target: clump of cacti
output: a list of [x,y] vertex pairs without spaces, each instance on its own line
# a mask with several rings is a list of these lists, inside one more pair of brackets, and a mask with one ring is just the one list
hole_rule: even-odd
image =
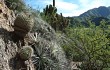
[[32,57],[33,53],[33,48],[32,50],[31,46],[23,46],[19,51],[19,55],[22,60],[27,60]]
[[22,13],[18,14],[18,15],[15,20],[14,23],[14,33],[19,36],[22,37],[23,37],[30,31],[31,31],[32,28],[34,24],[34,22],[30,14],[25,12],[26,13]]
[[59,16],[59,14],[57,14],[57,8],[55,6],[55,0],[53,0],[53,5],[47,5],[46,8],[44,8],[43,12],[45,16],[44,15],[44,19],[56,30],[54,31],[61,30],[59,31],[64,31],[64,29],[68,26],[69,22],[69,20],[67,18],[63,17],[62,12]]
[[46,8],[43,9],[43,10],[45,14],[46,15],[50,15],[48,16],[55,15],[57,12],[57,8],[51,5],[47,5]]

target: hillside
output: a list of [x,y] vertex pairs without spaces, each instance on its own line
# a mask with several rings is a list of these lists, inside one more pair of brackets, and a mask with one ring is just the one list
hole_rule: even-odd
[[103,20],[107,21],[107,24],[110,24],[109,20],[110,18],[110,7],[100,6],[101,7],[91,9],[85,12],[78,16],[73,17],[69,17],[71,25],[70,23],[70,26],[79,25],[89,26],[88,25],[88,21],[87,23],[88,20],[94,23],[96,24],[94,25],[100,25],[100,22]]
[[[43,12],[40,12],[28,6],[26,6],[25,2],[21,0],[0,0],[0,70],[110,70],[110,42],[110,26],[105,24],[108,24],[109,20],[109,18],[103,16],[106,15],[107,17],[107,14],[103,14],[104,12],[102,14],[104,15],[100,16],[98,15],[97,17],[92,16],[88,17],[83,15],[83,19],[78,16],[79,17],[67,17],[69,18],[64,17],[62,13],[58,14],[57,12],[57,8],[55,6],[55,0],[53,0],[53,5],[46,5],[46,8],[43,9]],[[96,24],[94,25],[90,22],[95,22]],[[71,23],[70,27],[69,25],[70,21]],[[86,26],[82,26],[82,24],[84,25]],[[100,13],[102,10],[101,8]]]
[[84,13],[77,17],[83,18],[92,17],[101,17],[110,18],[110,7],[100,6],[101,7],[91,9]]
[[[40,18],[40,17],[37,12],[33,12],[31,8],[31,10],[27,9],[24,12],[23,10],[19,11],[18,10],[18,9],[14,9],[12,8],[16,6],[12,6],[11,5],[9,9],[9,3],[8,5],[6,2],[12,3],[10,5],[13,3],[17,6],[19,6],[17,1],[20,1],[18,0],[0,0],[0,70],[59,70],[69,70],[68,62],[64,53],[64,52],[60,46],[60,45],[57,41],[58,38],[57,38],[55,30],[48,24]],[[15,13],[15,10],[18,12],[20,13]],[[21,8],[22,4],[20,7],[20,9],[22,9],[24,8]]]

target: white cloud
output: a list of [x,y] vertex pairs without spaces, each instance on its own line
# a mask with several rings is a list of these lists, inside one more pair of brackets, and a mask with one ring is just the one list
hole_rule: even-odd
[[[110,6],[110,1],[108,0],[76,0],[77,3],[71,3],[75,1],[73,0],[71,0],[71,2],[66,1],[65,3],[65,0],[56,0],[56,6],[58,10],[58,13],[63,13],[64,16],[77,16],[81,14],[90,9],[99,7],[100,6]],[[38,6],[43,7],[41,9],[45,7],[45,5],[47,5],[52,4],[52,0],[33,0],[31,1],[36,1],[36,4]],[[35,5],[35,4],[33,4],[31,5]]]
[[79,0],[80,4],[84,5],[85,7],[86,3],[87,5],[90,0]]
[[[61,11],[61,10],[65,12],[67,11],[71,11],[77,9],[78,7],[78,5],[76,4],[71,3],[67,2],[65,2],[62,0],[56,0],[56,5],[57,9]],[[52,4],[52,1],[44,1],[45,4]]]
[[86,12],[83,10],[74,10],[69,12],[63,13],[63,16],[67,16],[65,17],[70,16],[79,16],[77,15],[84,13],[82,12]]
[[110,5],[110,1],[108,0],[79,0],[80,4],[81,5],[78,5],[77,9],[72,9],[74,10],[67,12],[69,13],[63,13],[65,17],[66,16],[77,16],[85,12],[90,9],[97,8],[100,6],[110,6],[109,3]]
[[58,9],[62,9],[64,11],[70,11],[74,10],[78,8],[79,7],[75,4],[64,2],[56,2],[56,6]]

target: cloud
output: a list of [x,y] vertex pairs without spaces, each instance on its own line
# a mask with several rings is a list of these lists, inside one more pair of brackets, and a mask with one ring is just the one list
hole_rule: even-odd
[[[76,10],[78,7],[78,5],[73,3],[67,2],[66,2],[63,0],[56,0],[56,5],[55,6],[57,7],[58,13],[63,13],[64,16],[68,16],[73,13],[70,13],[74,11],[72,10]],[[48,1],[44,1],[43,3],[48,5],[53,3],[51,2],[53,1],[46,0]]]
[[69,11],[74,10],[78,8],[78,5],[72,3],[64,2],[56,2],[56,6],[58,9],[62,9],[64,11]]
[[[56,5],[54,5],[58,8],[57,9],[61,11],[61,10],[67,12],[65,11],[70,11],[78,8],[77,4],[69,3],[70,2],[65,2],[62,0],[56,0]],[[52,1],[51,1],[47,0],[49,1],[44,1],[44,3],[48,5],[48,4],[52,4]]]
[[[100,6],[109,6],[110,2],[109,0],[76,0],[75,2],[72,0],[67,1],[69,0],[56,0],[56,5],[58,12],[59,13],[63,13],[64,16],[77,16],[85,12],[90,9],[99,7]],[[33,8],[37,9],[39,6],[39,8],[42,12],[43,7],[44,9],[46,5],[52,4],[52,0],[27,0],[27,3],[33,7]]]
[[90,9],[97,8],[100,6],[109,6],[110,2],[107,0],[79,0],[79,4],[77,8],[78,9],[72,9],[74,10],[67,12],[69,13],[63,13],[65,17],[66,16],[78,16],[83,13]]

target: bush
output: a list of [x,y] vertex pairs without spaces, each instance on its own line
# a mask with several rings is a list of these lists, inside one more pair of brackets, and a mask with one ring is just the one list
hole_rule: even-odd
[[25,5],[23,1],[21,0],[4,0],[8,8],[12,10],[21,12],[25,7]]
[[[61,47],[65,48],[64,49],[67,55],[71,60],[71,57],[73,61],[78,61],[82,62],[82,65],[78,67],[82,68],[80,69],[82,70],[103,70],[103,68],[108,68],[110,64],[110,53],[109,55],[110,51],[110,39],[107,37],[109,33],[110,33],[109,28],[105,28],[102,26],[97,26],[97,27],[93,25],[92,24],[89,28],[81,27],[72,28],[68,28],[66,31],[66,33],[69,38],[70,39],[69,44],[67,44]],[[105,24],[105,22],[102,23]]]

